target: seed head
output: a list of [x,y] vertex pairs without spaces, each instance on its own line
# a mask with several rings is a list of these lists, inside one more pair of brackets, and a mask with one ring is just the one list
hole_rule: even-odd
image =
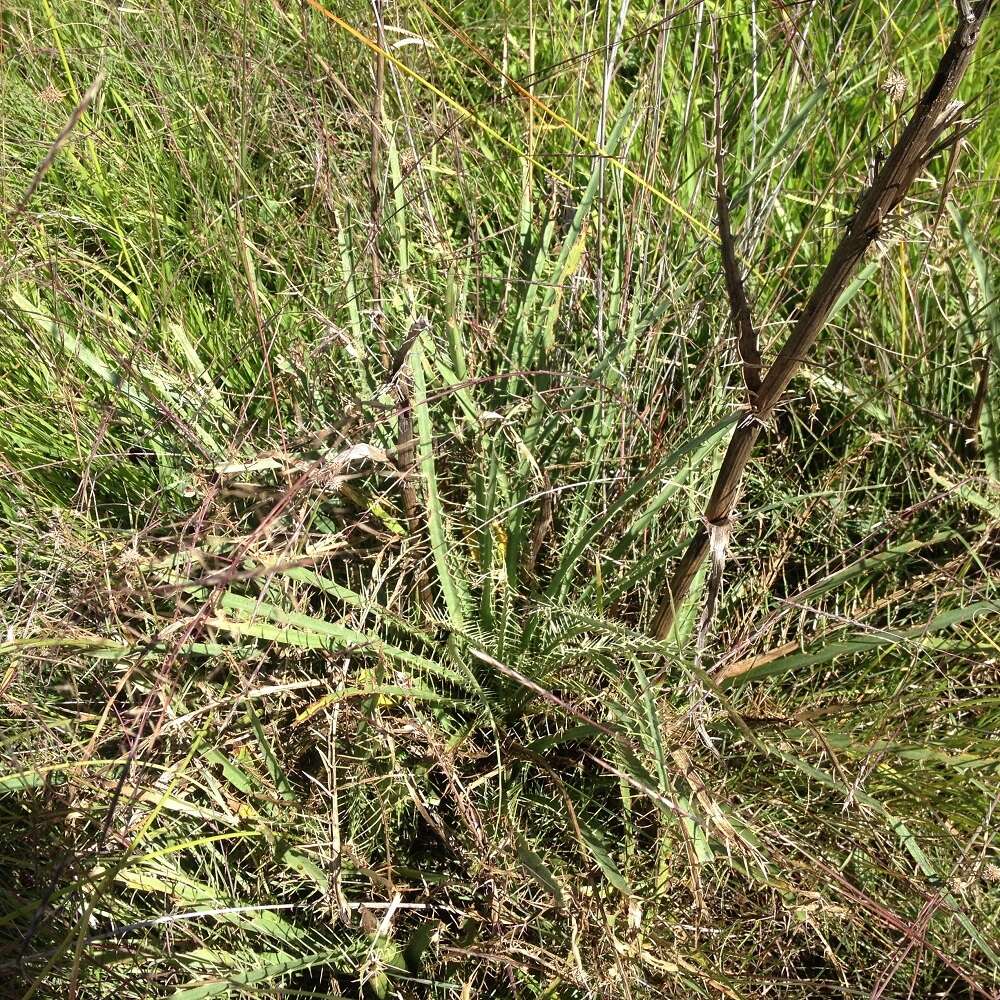
[[897,104],[901,102],[906,95],[908,90],[908,83],[905,77],[900,71],[893,69],[887,76],[882,85],[882,89],[893,103]]

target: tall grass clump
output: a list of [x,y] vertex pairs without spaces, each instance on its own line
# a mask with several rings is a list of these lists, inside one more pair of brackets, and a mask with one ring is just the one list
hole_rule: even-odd
[[661,4],[220,1],[212,4],[23,1],[0,9],[0,610],[0,993],[18,998],[391,997],[992,997],[1000,994],[1000,854],[996,814],[1000,743],[1000,391],[997,16],[989,2]]

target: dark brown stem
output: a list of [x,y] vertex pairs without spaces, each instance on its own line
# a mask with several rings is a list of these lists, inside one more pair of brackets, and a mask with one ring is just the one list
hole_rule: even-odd
[[754,328],[732,232],[729,197],[725,176],[721,95],[721,60],[716,36],[714,111],[715,122],[716,199],[722,260],[732,322],[737,336],[737,344],[750,405],[754,408],[761,383],[761,361],[757,333]]
[[[704,515],[704,523],[722,526],[728,522],[741,487],[743,476],[763,422],[768,419],[819,336],[830,313],[872,242],[877,238],[883,222],[902,201],[922,166],[950,101],[971,60],[982,27],[995,0],[981,0],[971,10],[972,20],[964,19],[955,32],[931,82],[916,106],[911,118],[868,191],[864,195],[844,237],[835,250],[793,330],[764,377],[750,418],[741,423],[733,434]],[[673,620],[709,550],[709,538],[706,526],[697,530],[662,596],[652,629],[655,638],[662,639],[669,633]]]

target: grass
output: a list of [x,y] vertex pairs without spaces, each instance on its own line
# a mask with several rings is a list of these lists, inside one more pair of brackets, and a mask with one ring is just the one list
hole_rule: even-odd
[[[955,26],[951,4],[533,5],[217,3],[133,5],[33,0],[1,10],[0,586],[5,634],[0,637],[0,968],[11,997],[870,997],[995,996],[1000,988],[1000,859],[995,818],[1000,722],[997,562],[1000,318],[995,301],[998,189],[995,14],[960,92],[979,126],[929,165],[838,307],[747,472],[715,622],[698,636],[703,575],[662,642],[648,636],[665,581],[696,527],[744,397],[716,234],[713,96],[719,62],[733,225],[766,365],[773,357],[856,206],[878,151],[892,143]],[[80,118],[40,177],[35,174],[74,112]]]

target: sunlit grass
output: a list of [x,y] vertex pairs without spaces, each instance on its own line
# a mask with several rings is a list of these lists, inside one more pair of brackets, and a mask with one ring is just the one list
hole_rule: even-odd
[[[374,8],[283,4],[109,6],[41,1],[2,11],[0,421],[0,714],[0,972],[16,997],[395,996],[989,996],[998,989],[996,795],[1000,709],[996,556],[1000,327],[997,305],[997,45],[986,38],[961,91],[979,125],[917,180],[901,221],[852,284],[760,448],[739,504],[720,607],[696,657],[700,583],[663,644],[648,637],[666,575],[696,526],[744,397],[715,234],[712,92],[720,59],[733,222],[766,361],[773,355],[954,27],[952,5],[723,7],[714,45],[710,7],[442,6],[432,0]],[[33,177],[93,79],[105,80],[19,212]],[[382,94],[374,53],[346,25],[386,52]]]

